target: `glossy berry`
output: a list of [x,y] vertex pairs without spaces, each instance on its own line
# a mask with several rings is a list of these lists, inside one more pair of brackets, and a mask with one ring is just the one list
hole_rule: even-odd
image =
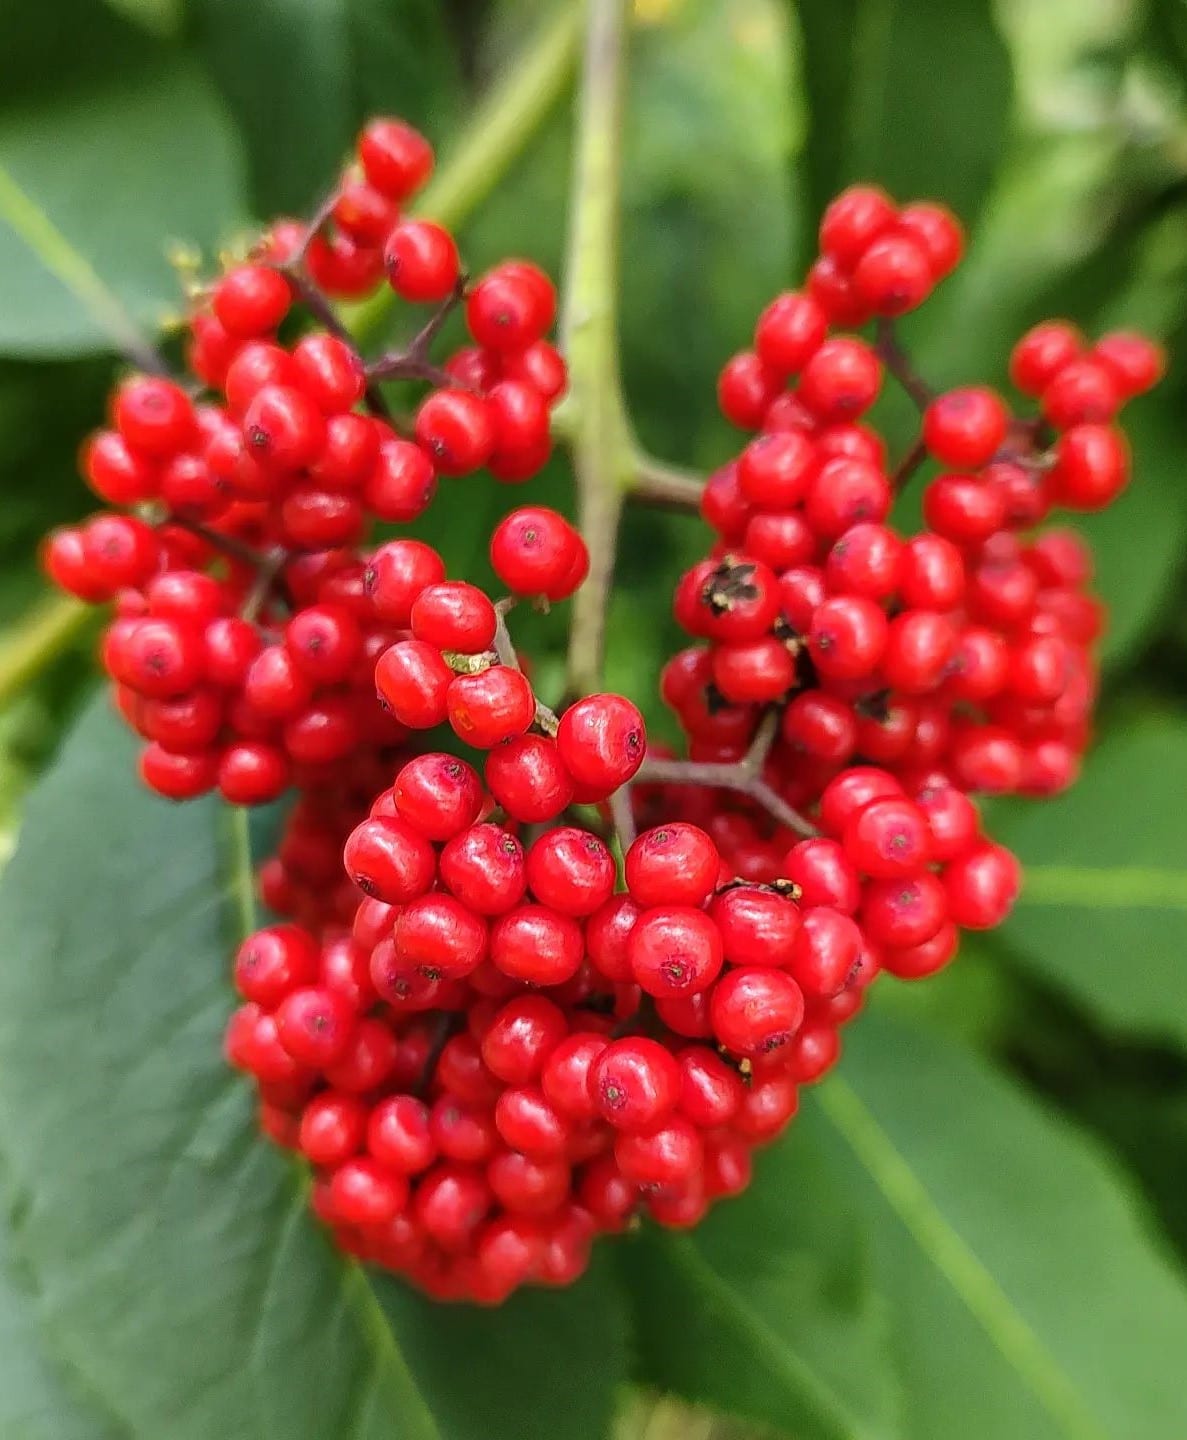
[[679,1065],[670,1052],[652,1040],[639,1036],[614,1041],[599,1053],[589,1070],[590,1092],[598,1114],[619,1130],[647,1131],[675,1111],[679,1099],[681,1078]]
[[402,299],[416,303],[437,303],[446,299],[458,283],[460,264],[456,246],[449,232],[434,222],[422,220],[405,220],[396,226],[387,238],[384,249],[384,266],[390,285]]

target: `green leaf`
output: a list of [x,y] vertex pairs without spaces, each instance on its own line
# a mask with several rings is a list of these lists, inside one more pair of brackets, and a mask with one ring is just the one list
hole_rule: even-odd
[[97,67],[72,86],[51,84],[0,108],[0,351],[27,357],[51,357],[134,346],[139,326],[154,328],[180,304],[181,291],[166,254],[170,243],[179,241],[211,250],[241,222],[241,183],[236,145],[219,102],[195,63],[169,46],[146,42],[127,26],[130,39],[117,64]]
[[1013,84],[1010,58],[989,0],[948,0],[943,6],[920,0],[800,0],[797,6],[802,38],[800,69],[809,108],[809,128],[804,165],[814,215],[818,215],[836,192],[856,179],[880,183],[902,200],[931,197],[946,201],[968,223],[975,218],[998,169],[1011,111]]
[[243,826],[213,801],[172,808],[138,789],[132,776],[134,745],[102,702],[88,713],[28,806],[21,842],[0,886],[0,925],[6,938],[6,961],[0,972],[0,1140],[22,1216],[15,1242],[39,1282],[38,1317],[57,1350],[136,1434],[180,1440],[304,1440],[464,1440],[468,1437],[599,1440],[608,1427],[614,1393],[624,1374],[624,1319],[614,1285],[601,1267],[568,1293],[525,1296],[500,1311],[478,1313],[429,1306],[389,1279],[374,1277],[334,1250],[308,1213],[304,1180],[295,1167],[257,1137],[248,1087],[222,1065],[219,1037],[233,999],[227,981],[229,949],[250,918],[250,882]]
[[331,183],[342,163],[354,126],[354,114],[348,0],[191,0],[200,49],[240,123],[249,150],[253,197],[260,214],[304,212]]
[[371,113],[394,113],[419,125],[432,119],[435,130],[454,108],[456,71],[441,8],[419,0],[294,0],[191,0],[198,44],[241,125],[250,152],[253,200],[261,214],[300,213],[311,208],[333,183],[362,120]]
[[904,1432],[914,1440],[946,1440],[963,1433],[987,1440],[1160,1440],[1187,1432],[1187,1394],[1170,1356],[1187,1353],[1187,1293],[1181,1273],[1147,1234],[1147,1219],[1124,1180],[1090,1143],[972,1055],[926,1032],[868,1016],[855,1026],[841,1070],[820,1089],[797,1125],[825,1147],[847,1192],[862,1209],[883,1293],[892,1306],[892,1329],[905,1405]]
[[33,1298],[20,1284],[9,1254],[9,1238],[5,1227],[0,1224],[0,1431],[7,1440],[119,1440],[127,1433],[92,1410],[45,1355],[41,1342]]
[[870,1255],[850,1204],[810,1146],[781,1143],[761,1157],[752,1186],[740,1199],[723,1203],[692,1233],[675,1233],[649,1228],[622,1257],[635,1305],[639,1378],[650,1385],[784,1430],[802,1440],[867,1440],[901,1434],[895,1418],[896,1396],[888,1349],[888,1309],[872,1291]]
[[1183,957],[1187,947],[1187,837],[1182,818],[1182,797],[1187,791],[1187,724],[1151,718],[1108,737],[1090,754],[1081,780],[1062,797],[1040,804],[1002,806],[995,816],[995,833],[1018,853],[1024,868],[1023,890],[1015,913],[1000,935],[1018,958],[1066,991],[1103,1022],[1187,1041],[1187,1017],[1174,999],[1182,993]]

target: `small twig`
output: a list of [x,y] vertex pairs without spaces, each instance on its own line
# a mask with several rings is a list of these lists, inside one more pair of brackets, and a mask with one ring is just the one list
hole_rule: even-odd
[[634,476],[627,493],[628,499],[660,508],[698,512],[704,485],[704,478],[639,452],[634,458]]
[[438,1015],[434,1023],[433,1041],[418,1079],[410,1092],[421,1100],[425,1100],[430,1092],[432,1082],[443,1051],[450,1039],[462,1028],[463,1018],[460,1012],[442,1011]]
[[762,777],[763,768],[778,731],[779,714],[772,708],[763,719],[745,756],[738,762],[699,762],[661,758],[646,758],[635,778],[636,782],[702,786],[726,789],[745,796],[757,804],[779,823],[808,838],[819,833],[814,825],[782,799]]
[[506,615],[516,602],[514,597],[506,597],[495,604],[497,621],[494,648],[500,662],[505,665],[517,670],[522,668],[506,622]]
[[214,530],[200,523],[175,515],[170,515],[165,523],[184,529],[215,549],[260,573],[267,569],[270,563],[270,556],[252,548],[236,538]]
[[429,358],[432,344],[452,312],[464,297],[467,277],[463,275],[457,281],[452,292],[406,347],[381,355],[367,366],[368,378],[373,381],[388,379],[418,379],[428,381],[436,385],[468,388],[447,371],[433,364]]
[[875,352],[921,411],[926,410],[935,398],[935,392],[915,371],[906,352],[898,341],[893,322],[886,319],[879,319],[876,324],[875,341]]
[[291,278],[298,279],[304,271],[305,263],[312,242],[330,219],[340,194],[340,189],[336,185],[320,203],[306,227],[301,244],[296,252],[287,263],[285,268],[289,270]]
[[259,567],[256,579],[244,601],[241,612],[241,618],[254,622],[258,617],[266,600],[270,597],[282,569],[289,557],[289,553],[285,546],[279,545],[268,551]]
[[896,492],[901,491],[927,459],[927,450],[921,436],[914,443],[904,456],[891,477],[891,487]]
[[[305,307],[317,322],[328,332],[355,350],[355,339],[339,318],[322,291],[302,271],[293,268],[291,263],[283,268]],[[376,385],[368,383],[364,396],[369,412],[391,423],[392,415],[389,406]]]
[[630,781],[611,794],[608,800],[613,826],[624,854],[634,842],[637,832],[635,827]]

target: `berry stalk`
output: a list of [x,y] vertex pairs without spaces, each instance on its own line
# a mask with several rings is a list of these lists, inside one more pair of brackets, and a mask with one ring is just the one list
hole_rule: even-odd
[[568,654],[568,687],[573,696],[597,691],[602,675],[605,625],[624,490],[632,474],[633,441],[621,389],[617,325],[621,137],[623,121],[623,87],[628,26],[625,0],[591,0],[588,15],[577,146],[571,192],[571,221],[560,345],[569,364],[570,392],[559,419],[571,447],[578,498],[578,524],[590,553],[589,577],[574,598]]

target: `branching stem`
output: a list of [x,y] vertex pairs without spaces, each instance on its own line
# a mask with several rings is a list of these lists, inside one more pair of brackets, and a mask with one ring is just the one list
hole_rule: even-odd
[[893,320],[879,319],[876,324],[874,351],[921,411],[926,410],[935,398],[936,393],[914,369],[909,357],[899,342]]
[[762,776],[765,762],[778,733],[779,713],[771,708],[763,719],[745,756],[737,762],[700,762],[648,756],[633,782],[703,786],[724,789],[746,796],[779,823],[805,837],[817,835],[816,827],[781,798]]

